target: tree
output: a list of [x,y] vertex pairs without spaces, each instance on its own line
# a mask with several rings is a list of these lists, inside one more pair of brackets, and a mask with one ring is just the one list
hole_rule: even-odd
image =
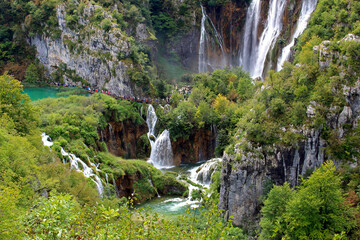
[[0,113],[3,115],[7,115],[12,120],[15,125],[15,129],[21,134],[27,134],[30,130],[35,128],[38,122],[38,113],[37,109],[30,103],[30,99],[28,95],[22,93],[22,86],[19,81],[14,78],[13,76],[5,74],[6,75],[0,76]]
[[264,206],[261,211],[263,217],[261,218],[260,225],[262,229],[260,239],[280,239],[286,227],[285,222],[284,215],[286,211],[286,206],[288,202],[292,198],[294,194],[288,183],[286,183],[282,186],[274,186],[272,190],[269,193],[268,198],[264,201]]
[[286,217],[287,227],[285,236],[290,239],[332,239],[337,234],[347,233],[354,225],[354,217],[345,204],[343,194],[341,187],[341,176],[335,173],[335,167],[333,162],[329,161],[325,163],[311,175],[308,179],[304,180],[297,192],[295,197],[288,202],[286,212]]
[[33,63],[29,65],[26,71],[25,78],[24,80],[29,83],[35,83],[39,81],[40,80],[40,76],[38,72],[38,70],[35,64],[34,65]]
[[260,222],[262,228],[261,239],[336,239],[333,237],[346,234],[355,224],[353,215],[349,210],[345,203],[341,186],[341,177],[335,173],[335,165],[330,161],[325,163],[318,169],[307,179],[305,179],[296,191],[292,191],[287,183],[280,187],[275,186],[270,192],[261,211],[263,215]]

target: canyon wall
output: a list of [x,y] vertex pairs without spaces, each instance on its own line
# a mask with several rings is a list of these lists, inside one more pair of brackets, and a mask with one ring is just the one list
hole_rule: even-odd
[[[84,84],[93,88],[102,89],[107,89],[113,94],[124,96],[133,96],[135,85],[131,82],[127,72],[128,69],[133,67],[131,63],[122,60],[131,55],[131,39],[113,23],[110,30],[104,29],[91,23],[90,20],[96,12],[103,11],[102,7],[89,3],[84,8],[83,13],[79,17],[79,22],[71,27],[66,21],[67,17],[65,8],[62,4],[57,6],[56,16],[58,21],[58,25],[60,36],[56,38],[44,35],[37,35],[29,38],[30,45],[34,46],[36,50],[36,56],[45,67],[47,74],[52,76],[55,81],[63,80],[67,84],[74,84],[80,86]],[[148,41],[150,35],[144,24],[139,24],[136,29],[135,36],[136,41],[152,44]],[[114,18],[108,12],[104,11],[102,16],[105,20]],[[60,79],[56,79],[56,75],[59,75]]]

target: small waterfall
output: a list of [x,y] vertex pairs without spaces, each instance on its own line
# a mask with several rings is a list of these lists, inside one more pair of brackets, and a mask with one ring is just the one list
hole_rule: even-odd
[[164,130],[161,135],[157,138],[151,150],[150,160],[154,165],[154,166],[158,168],[171,167],[173,166],[173,155],[171,142],[170,137],[168,130]]
[[[209,71],[220,67],[221,68],[225,67],[227,65],[226,58],[226,53],[224,47],[224,42],[222,37],[217,31],[215,26],[209,17],[208,17],[204,8],[201,4],[201,9],[202,13],[201,26],[201,30],[199,44],[199,58],[198,69],[199,73],[203,72],[207,72]],[[212,45],[208,42],[211,40],[206,30],[206,21],[207,19],[215,36],[215,45],[219,46],[221,51],[220,62],[221,63],[216,63],[216,59],[213,59],[214,62],[210,61],[209,57],[208,57],[206,52],[208,48]],[[220,65],[218,66],[213,66],[215,65]]]
[[[101,180],[86,163],[76,156],[74,154],[68,153],[62,148],[61,149],[61,154],[64,156],[68,156],[70,160],[70,169],[74,169],[77,171],[82,172],[85,177],[90,178],[94,181],[97,187],[97,190],[100,196],[102,196],[104,191],[104,189]],[[49,136],[44,133],[40,136],[42,136],[42,140],[45,147],[46,146],[50,147],[54,144],[50,141],[49,140]],[[91,165],[95,166],[95,164],[91,163],[90,159],[88,159],[90,164]],[[96,170],[99,171],[99,168],[98,170],[96,166]],[[64,159],[63,162],[65,163]]]
[[221,158],[215,158],[210,160],[209,160],[200,166],[198,167],[196,167],[190,170],[190,177],[189,175],[190,180],[198,184],[200,184],[204,186],[209,186],[211,182],[211,178],[216,169],[218,165],[222,160]]
[[258,35],[257,37],[258,29],[258,24],[260,20],[260,0],[253,0],[247,11],[245,26],[243,37],[243,43],[240,49],[239,58],[239,65],[242,66],[245,71],[252,73],[255,66],[257,54],[258,40]]
[[50,147],[54,144],[53,143],[50,138],[49,136],[44,133],[41,134],[43,145],[46,146]]
[[115,180],[113,176],[113,180],[112,178],[114,189],[115,187],[116,196],[119,196],[119,190]]
[[265,61],[268,54],[282,30],[282,20],[284,9],[286,4],[286,0],[270,0],[268,16],[265,28],[260,38],[258,48],[256,62],[254,70],[250,73],[253,78],[262,77],[265,65]]
[[[147,113],[147,117],[146,120],[149,131],[147,134],[148,137],[151,144],[152,147],[154,142],[155,142],[154,139],[156,139],[155,133],[155,129],[157,121],[157,116],[154,107],[150,104],[148,107]],[[152,140],[151,136],[155,137]]]
[[115,136],[111,123],[109,123],[109,130],[110,140],[116,139]]
[[173,166],[173,158],[172,147],[170,137],[168,130],[164,130],[158,138],[156,138],[155,133],[155,129],[157,121],[157,118],[155,110],[152,105],[149,105],[147,112],[147,120],[146,120],[149,131],[147,135],[151,145],[151,152],[149,162],[153,164],[157,168],[165,168]]
[[101,142],[105,142],[104,141],[103,131],[102,130],[100,131],[101,137]]
[[297,22],[297,26],[295,32],[292,37],[290,42],[287,46],[283,48],[282,53],[279,59],[278,60],[277,67],[277,71],[281,71],[283,63],[288,60],[290,56],[291,52],[291,48],[293,47],[295,43],[295,39],[299,37],[303,32],[306,28],[311,15],[315,9],[317,4],[317,0],[303,0],[301,12],[299,18]]

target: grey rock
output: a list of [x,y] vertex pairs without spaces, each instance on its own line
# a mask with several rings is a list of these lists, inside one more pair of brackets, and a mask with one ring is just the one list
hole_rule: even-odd
[[[246,132],[234,148],[235,155],[230,155],[224,154],[221,172],[221,180],[219,210],[223,208],[226,220],[233,215],[233,223],[249,230],[256,228],[260,217],[260,200],[262,196],[265,182],[269,179],[276,185],[280,185],[287,182],[294,186],[298,185],[299,175],[306,176],[321,165],[325,161],[332,158],[325,153],[327,142],[321,137],[322,129],[309,128],[303,127],[299,129],[294,129],[291,127],[286,130],[302,134],[305,138],[294,147],[286,147],[278,145],[270,146],[260,146],[252,144],[246,140]],[[328,127],[339,132],[339,137],[345,136],[348,130],[343,126],[350,123],[354,129],[358,126],[360,117],[360,80],[352,87],[344,87],[343,92],[347,105],[342,108],[335,106],[329,107]],[[311,102],[307,110],[308,117],[313,117],[315,113],[315,107],[317,103]],[[357,159],[354,159],[352,166],[357,166]],[[335,161],[335,164],[339,167],[340,163]],[[242,149],[248,149],[245,153]]]
[[[91,87],[100,89],[104,88],[108,90],[113,94],[125,96],[133,95],[132,85],[127,74],[127,69],[132,66],[128,66],[123,62],[118,60],[118,55],[121,54],[128,57],[130,53],[130,43],[127,37],[118,29],[114,28],[107,32],[90,24],[87,18],[93,14],[97,8],[101,8],[100,6],[89,4],[85,7],[83,17],[81,17],[79,22],[85,29],[82,33],[73,31],[66,26],[65,14],[65,8],[61,4],[57,8],[57,18],[61,35],[59,39],[53,39],[44,35],[38,35],[29,39],[29,43],[35,47],[37,51],[36,56],[45,67],[49,75],[58,69],[61,65],[65,65],[68,70],[74,70],[76,74],[88,82]],[[74,83],[72,79],[64,77],[66,83],[81,85],[79,82]],[[75,45],[75,50],[70,50],[69,41]],[[90,34],[83,34],[85,32]]]

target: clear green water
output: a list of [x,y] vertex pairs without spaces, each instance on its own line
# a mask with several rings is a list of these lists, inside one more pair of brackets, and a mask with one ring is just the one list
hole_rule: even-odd
[[91,95],[84,90],[80,88],[67,88],[47,87],[32,87],[26,88],[25,86],[24,90],[23,88],[24,92],[30,96],[31,101],[35,101],[41,99],[47,98],[51,98],[66,97],[70,95],[80,95],[87,96]]
[[49,87],[37,87],[33,88],[24,88],[24,93],[28,94],[30,97],[31,101],[34,101],[45,98],[55,98],[59,97],[56,95],[60,92],[59,88]]
[[[176,217],[185,214],[188,209],[194,211],[193,207],[199,205],[194,201],[190,201],[189,199],[180,197],[156,197],[138,206],[167,217]],[[190,175],[189,169],[190,170],[201,165],[203,163],[197,163],[195,164],[183,164],[177,167],[172,168],[168,169],[162,169],[161,172],[174,172],[178,174],[183,174]]]

